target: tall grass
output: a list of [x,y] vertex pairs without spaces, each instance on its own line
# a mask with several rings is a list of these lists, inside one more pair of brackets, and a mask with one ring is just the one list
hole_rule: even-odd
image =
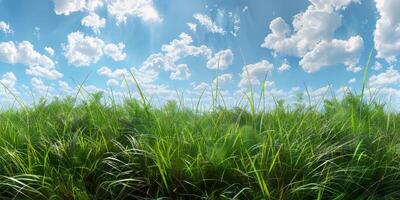
[[[358,95],[348,93],[340,100],[335,98],[323,101],[323,109],[299,102],[294,106],[286,106],[283,101],[276,101],[274,109],[266,111],[264,107],[256,104],[253,97],[247,96],[251,110],[238,107],[231,108],[216,106],[206,112],[199,110],[200,98],[193,109],[184,108],[183,103],[170,101],[160,108],[152,107],[139,86],[140,100],[128,98],[120,105],[111,100],[105,101],[100,93],[93,94],[85,101],[76,101],[77,96],[49,101],[42,100],[31,106],[5,110],[0,113],[0,199],[400,199],[400,134],[396,125],[400,123],[400,115],[386,110],[384,105],[374,101],[366,101]],[[264,87],[261,92],[263,97]]]

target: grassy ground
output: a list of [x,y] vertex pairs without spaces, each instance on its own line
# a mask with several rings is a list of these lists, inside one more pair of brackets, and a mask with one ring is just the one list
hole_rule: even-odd
[[205,113],[183,108],[171,101],[161,108],[154,108],[140,101],[126,100],[124,104],[101,103],[101,96],[97,94],[83,103],[76,104],[73,98],[57,99],[51,102],[42,102],[28,108],[12,109],[0,113],[0,199],[208,199],[400,199],[400,132],[397,126],[400,125],[400,115],[385,111],[384,106],[374,102],[362,102],[358,96],[348,94],[341,100],[325,100],[322,110],[301,104],[288,108],[278,101],[274,110],[266,111],[249,111],[239,108],[217,108]]

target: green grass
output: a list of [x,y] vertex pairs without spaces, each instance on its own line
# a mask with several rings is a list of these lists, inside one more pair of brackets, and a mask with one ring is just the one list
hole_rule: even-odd
[[274,109],[265,110],[250,102],[250,109],[217,107],[201,112],[197,109],[188,109],[175,102],[169,102],[160,108],[152,107],[143,95],[141,100],[127,99],[121,104],[102,100],[101,94],[94,94],[88,99],[79,103],[72,97],[47,102],[42,100],[31,106],[5,110],[0,113],[0,199],[283,199],[400,199],[400,133],[398,127],[400,115],[386,110],[384,105],[372,100],[367,102],[356,95],[348,94],[342,99],[324,100],[322,108],[308,105],[299,102],[290,107],[278,100]]

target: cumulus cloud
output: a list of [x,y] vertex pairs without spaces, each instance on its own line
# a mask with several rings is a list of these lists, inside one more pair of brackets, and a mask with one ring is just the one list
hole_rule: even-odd
[[241,79],[238,86],[243,87],[255,85],[259,85],[264,78],[265,78],[267,74],[272,72],[274,68],[273,64],[266,60],[263,60],[259,62],[254,64],[247,65],[242,68]]
[[58,15],[69,15],[74,12],[82,11],[87,10],[89,11],[93,11],[99,7],[103,6],[103,0],[53,0],[54,4],[54,12]]
[[60,78],[64,75],[56,70],[54,62],[50,58],[45,55],[43,55],[38,52],[34,50],[34,46],[28,41],[23,41],[19,43],[15,43],[13,41],[5,42],[0,43],[0,61],[11,64],[22,64],[28,67],[25,72],[29,75],[47,78],[50,79],[56,79]]
[[125,48],[125,44],[120,42],[121,43],[116,44],[110,43],[104,46],[104,53],[109,56],[115,61],[120,61],[125,60],[125,59],[127,56],[127,54],[123,52],[124,48]]
[[69,64],[79,67],[86,66],[97,63],[100,58],[105,54],[111,57],[115,61],[120,61],[126,59],[126,54],[122,52],[125,46],[123,43],[113,44],[114,43],[105,44],[105,42],[97,37],[85,36],[82,32],[79,31],[68,34],[68,43],[63,47],[64,51],[64,55],[67,59]]
[[83,10],[84,9],[86,5],[86,1],[84,0],[53,0],[54,4],[54,10],[57,15],[68,15],[71,13]]
[[136,68],[132,67],[130,69],[124,68],[117,68],[113,70],[108,67],[104,66],[97,70],[98,75],[104,76],[110,79],[107,81],[113,82],[114,85],[121,85],[126,84],[126,80],[127,81],[131,83],[135,83],[132,76],[133,74],[140,84],[147,84],[153,82],[154,82],[157,77],[158,74],[155,73],[150,71],[142,72],[138,71]]
[[8,72],[4,74],[3,74],[0,80],[0,96],[3,96],[7,97],[11,95],[10,92],[15,95],[19,93],[17,92],[16,87],[17,79],[13,72]]
[[396,0],[375,0],[376,6],[379,13],[379,18],[376,23],[376,28],[374,32],[374,40],[375,48],[377,51],[377,57],[382,58],[389,62],[393,62],[397,60],[397,59],[400,54],[400,15],[400,1]]
[[382,63],[381,63],[377,61],[376,61],[374,65],[372,67],[373,70],[378,71],[383,68],[383,67]]
[[[276,53],[304,58],[303,66],[307,72],[314,72],[319,70],[321,66],[331,65],[332,61],[336,59],[342,61],[333,64],[346,64],[348,70],[355,71],[360,70],[355,66],[356,64],[354,56],[358,55],[360,46],[363,42],[361,36],[355,36],[341,42],[333,38],[336,30],[342,25],[342,18],[338,11],[345,9],[349,4],[360,1],[356,0],[310,0],[310,4],[306,10],[295,15],[291,27],[283,18],[279,17],[271,21],[270,26],[271,33],[266,36],[261,46],[265,48],[271,49]],[[340,58],[330,57],[325,54],[319,53],[319,49],[328,47],[335,47],[333,56],[341,56]],[[347,45],[356,45],[354,46],[348,46],[346,50],[335,45],[348,41]],[[342,51],[351,50],[350,58],[344,58]],[[318,64],[315,55],[323,56],[317,59],[323,62]],[[308,63],[307,59],[315,62],[313,63]]]
[[81,32],[77,31],[69,34],[68,37],[68,44],[64,48],[64,54],[68,61],[68,63],[77,66],[89,66],[89,65],[97,62],[103,54],[102,50],[104,43],[100,38],[96,37],[86,36]]
[[54,49],[50,47],[47,47],[46,45],[45,50],[46,51],[48,55],[53,56],[54,54]]
[[233,74],[227,73],[225,74],[223,74],[219,76],[213,80],[213,83],[216,84],[223,86],[231,82],[233,78]]
[[136,1],[128,0],[114,0],[109,3],[107,7],[108,13],[116,18],[117,22],[117,24],[126,23],[128,17],[131,16],[138,17],[145,22],[158,22],[162,21],[162,19],[153,4],[153,0],[134,0]]
[[278,69],[279,72],[287,71],[291,69],[291,67],[286,59],[285,60]]
[[11,29],[9,24],[3,21],[0,21],[0,31],[4,31],[3,32],[8,34],[9,33],[13,33],[13,30]]
[[100,18],[97,14],[92,12],[81,20],[81,24],[86,27],[88,27],[92,29],[94,33],[99,34],[100,34],[100,29],[105,27],[106,23],[106,22],[105,18]]
[[349,71],[358,71],[361,69],[357,65],[361,54],[363,49],[363,39],[359,36],[349,38],[348,40],[340,40],[334,39],[331,41],[322,41],[316,45],[314,49],[303,56],[300,62],[300,66],[307,72],[310,73],[318,71],[323,67],[330,66],[338,64],[342,64],[346,65]]
[[353,78],[349,80],[348,83],[350,84],[354,84],[356,82],[356,78]]
[[319,99],[324,97],[328,94],[330,87],[329,85],[325,86],[324,86],[320,88],[313,90],[315,89],[310,88],[306,91],[304,93],[305,96],[309,96],[314,99]]
[[397,70],[392,67],[389,67],[386,71],[381,73],[377,75],[372,75],[369,79],[369,86],[374,87],[383,86],[392,84],[396,84],[400,83],[400,74]]
[[223,35],[225,34],[225,31],[214,22],[209,16],[200,13],[194,14],[193,18],[194,17],[199,23],[199,24],[206,28],[207,31],[213,33],[217,33]]
[[185,33],[181,33],[178,39],[174,39],[174,40],[167,44],[162,45],[160,53],[156,53],[151,55],[147,58],[139,69],[140,73],[150,72],[154,73],[158,75],[161,70],[173,73],[179,73],[177,67],[176,62],[183,58],[190,56],[203,56],[210,59],[212,53],[211,49],[204,45],[198,46],[193,46],[193,39],[189,35]]
[[190,30],[194,31],[195,33],[197,29],[197,24],[193,23],[189,23],[191,22],[187,23],[188,26]]
[[231,50],[230,49],[226,49],[218,52],[212,57],[208,60],[207,65],[208,68],[211,69],[218,69],[223,70],[229,67],[233,62],[234,56]]
[[47,96],[51,94],[54,89],[54,88],[50,86],[45,84],[42,79],[34,77],[34,78],[31,79],[31,84],[34,91],[38,94],[42,96]]
[[188,80],[188,79],[191,75],[191,74],[187,65],[185,64],[179,64],[181,65],[177,65],[176,70],[170,74],[170,79],[173,80]]

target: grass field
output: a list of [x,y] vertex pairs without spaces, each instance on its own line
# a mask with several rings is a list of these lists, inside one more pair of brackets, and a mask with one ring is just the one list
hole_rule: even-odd
[[104,103],[100,94],[94,94],[88,100],[78,103],[72,97],[54,100],[50,102],[42,101],[31,106],[5,110],[0,115],[0,199],[400,199],[400,135],[398,127],[400,115],[386,110],[385,106],[374,101],[362,101],[360,96],[348,93],[342,100],[333,99],[322,102],[322,107],[312,106],[300,102],[289,107],[277,100],[273,110],[214,107],[202,112],[182,107],[179,103],[169,102],[162,107],[151,107],[146,100],[127,99],[121,104],[115,104],[111,101]]

